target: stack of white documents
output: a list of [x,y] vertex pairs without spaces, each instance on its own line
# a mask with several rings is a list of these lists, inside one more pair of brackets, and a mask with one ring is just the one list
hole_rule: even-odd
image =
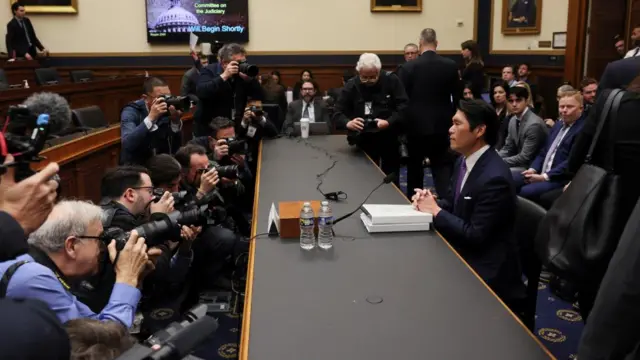
[[361,219],[364,225],[370,233],[383,232],[398,232],[421,231],[429,231],[433,218],[431,214],[421,212],[413,209],[412,205],[394,205],[372,204],[366,204],[362,206]]

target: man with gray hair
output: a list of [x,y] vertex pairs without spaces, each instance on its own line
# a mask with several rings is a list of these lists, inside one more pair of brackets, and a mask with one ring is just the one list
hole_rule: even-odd
[[248,98],[259,101],[263,98],[261,86],[256,79],[242,72],[240,65],[246,61],[246,49],[240,45],[235,43],[230,43],[221,47],[218,53],[218,63],[210,64],[202,69],[197,84],[196,95],[200,99],[195,114],[194,132],[195,136],[211,136],[209,124],[214,118],[219,116],[229,118],[240,124],[244,114]]
[[[335,120],[337,128],[346,128],[348,132],[347,140],[352,145],[356,145],[366,153],[387,174],[398,173],[400,166],[400,143],[398,138],[401,133],[400,123],[408,102],[408,98],[400,81],[396,75],[390,72],[382,70],[381,60],[375,53],[364,53],[360,57],[355,68],[359,75],[347,81],[336,106]],[[399,183],[396,176],[395,183]]]
[[442,57],[436,53],[438,43],[435,29],[425,28],[420,35],[420,50],[422,54],[416,59],[402,65],[398,70],[398,75],[402,82],[409,98],[409,102],[405,117],[405,129],[407,133],[409,158],[407,165],[407,182],[408,198],[412,197],[415,189],[422,189],[424,178],[423,162],[425,158],[429,158],[436,191],[440,196],[445,196],[448,191],[452,168],[453,158],[449,152],[449,129],[462,93],[462,86],[459,76],[457,64],[452,60]]
[[131,327],[140,297],[140,291],[137,287],[144,276],[144,272],[154,266],[148,258],[156,254],[148,253],[144,238],[139,238],[135,230],[119,253],[113,239],[107,248],[110,261],[115,262],[116,281],[109,302],[99,314],[93,312],[70,292],[72,284],[98,271],[105,247],[101,237],[103,213],[101,208],[88,202],[78,201],[62,201],[54,207],[44,224],[29,236],[30,252],[13,260],[0,263],[0,297],[42,300],[54,311],[62,323],[77,318],[90,318],[117,321],[127,327]]

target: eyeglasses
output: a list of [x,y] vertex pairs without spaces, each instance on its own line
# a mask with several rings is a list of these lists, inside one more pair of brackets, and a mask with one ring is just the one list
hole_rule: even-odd
[[103,231],[97,236],[93,236],[83,235],[75,236],[75,238],[80,239],[85,239],[98,240],[98,244],[101,250],[106,248],[106,242],[110,241],[104,238],[105,236],[105,232]]
[[360,75],[359,77],[361,81],[361,82],[365,83],[370,82],[376,82],[378,78],[378,75],[372,76],[364,76]]
[[153,192],[154,186],[145,186],[143,187],[133,187],[130,189],[139,190],[137,189],[147,190],[151,195]]

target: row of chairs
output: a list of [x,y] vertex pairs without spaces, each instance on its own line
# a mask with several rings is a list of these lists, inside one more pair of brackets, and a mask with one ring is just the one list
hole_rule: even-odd
[[[58,72],[55,68],[40,68],[34,70],[37,85],[59,84],[62,80]],[[80,83],[89,82],[94,80],[94,73],[90,70],[77,70],[69,72],[70,78],[73,83]],[[4,70],[0,68],[0,91],[11,87]]]
[[94,130],[108,127],[109,125],[101,109],[97,106],[91,106],[72,110],[72,125],[53,136],[47,141],[47,146],[55,146],[83,136]]

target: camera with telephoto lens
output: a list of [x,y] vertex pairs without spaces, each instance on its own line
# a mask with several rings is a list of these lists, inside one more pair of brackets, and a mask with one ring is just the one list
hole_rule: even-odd
[[255,77],[257,76],[259,72],[259,68],[255,65],[250,64],[245,60],[243,61],[238,62],[238,71],[245,74],[250,77]]
[[[208,167],[202,170],[203,173],[215,169],[218,173],[219,178],[226,178],[232,180],[238,179],[239,175],[239,167],[236,165],[217,165],[210,160]],[[231,150],[229,153],[231,154]]]
[[[14,158],[13,164],[9,165],[15,167],[15,181],[18,182],[34,174],[30,167],[30,163],[42,161],[44,158],[39,156],[45,144],[50,132],[49,115],[45,114],[36,115],[25,105],[9,106],[7,118],[0,133],[0,174],[4,174],[7,170],[7,167],[2,165],[7,155],[11,154]],[[59,182],[59,178],[57,174],[53,179]]]
[[236,154],[246,154],[247,150],[247,145],[245,140],[238,139],[236,138],[231,137],[225,139],[226,143],[228,147],[228,152],[229,156]]
[[186,109],[188,110],[191,106],[191,101],[189,97],[185,96],[160,95],[158,98],[163,100],[167,105],[167,107],[173,106],[176,111],[183,111]]
[[[181,204],[184,202],[187,195],[187,191],[182,190],[184,191],[180,191],[171,193],[172,196],[174,200],[174,204],[177,205]],[[161,188],[154,188],[153,191],[154,198],[153,201],[155,203],[159,202],[162,197],[166,191],[167,190],[165,190]]]
[[[152,221],[139,226],[135,228],[140,237],[143,237],[148,247],[152,247],[162,244],[168,240],[177,241],[181,241],[180,232],[181,226],[195,225],[196,226],[208,224],[210,213],[208,205],[202,205],[183,211],[175,211],[168,214],[152,214]],[[104,231],[101,236],[101,240],[108,245],[112,240],[116,240],[116,247],[118,251],[122,250],[129,239],[130,233],[118,228],[111,228]]]
[[367,117],[363,118],[363,131],[369,131],[377,129],[377,120],[370,116],[365,116]]

